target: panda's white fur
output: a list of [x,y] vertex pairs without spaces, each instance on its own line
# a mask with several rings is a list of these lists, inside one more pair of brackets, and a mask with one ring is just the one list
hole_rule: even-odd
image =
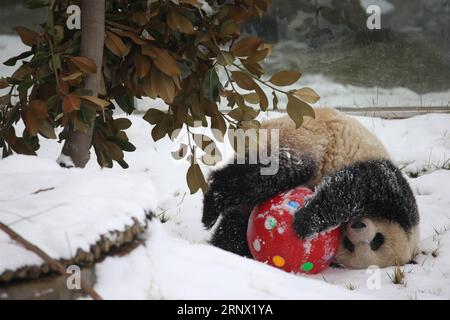
[[[374,264],[383,267],[391,265],[402,265],[413,259],[417,249],[418,235],[418,214],[414,198],[406,182],[397,169],[390,163],[388,153],[378,138],[356,120],[331,108],[315,108],[315,118],[307,118],[302,126],[296,130],[294,122],[287,116],[273,119],[263,122],[261,127],[269,131],[278,129],[280,150],[280,173],[273,177],[262,177],[257,174],[257,167],[230,165],[214,173],[210,180],[210,191],[205,195],[203,221],[210,228],[218,216],[222,216],[213,236],[212,243],[224,249],[243,255],[249,256],[245,235],[249,212],[256,203],[277,193],[301,184],[317,189],[315,198],[302,209],[296,219],[296,226],[298,234],[306,236],[334,225],[340,225],[342,233],[342,243],[336,258],[336,263],[350,268],[364,268]],[[325,219],[314,219],[314,215],[322,215],[312,206],[319,207],[334,213]],[[348,198],[341,215],[338,201],[332,197]],[[354,206],[354,200],[362,209],[356,213],[346,207]],[[324,220],[316,231],[314,224],[314,220]],[[380,197],[372,196],[379,186]],[[397,202],[405,202],[404,206],[397,206]],[[367,203],[372,201],[376,204]]]
[[388,153],[383,145],[378,138],[356,120],[334,109],[328,108],[315,108],[315,118],[305,118],[303,125],[297,130],[294,123],[287,115],[263,122],[261,127],[270,131],[272,129],[278,130],[280,148],[288,148],[309,156],[316,163],[317,169],[315,180],[315,184],[321,181],[323,177],[338,169],[357,161],[363,161],[373,159],[389,159]]

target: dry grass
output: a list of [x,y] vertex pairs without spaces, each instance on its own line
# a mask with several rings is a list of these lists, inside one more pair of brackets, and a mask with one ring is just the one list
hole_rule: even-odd
[[388,274],[388,275],[392,282],[393,283],[397,285],[406,285],[406,279],[405,268],[399,267],[401,266],[396,266],[394,269],[394,273],[391,275]]

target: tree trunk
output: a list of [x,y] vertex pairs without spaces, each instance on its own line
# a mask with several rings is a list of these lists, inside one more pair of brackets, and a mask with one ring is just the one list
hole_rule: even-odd
[[[97,69],[96,74],[88,74],[85,81],[85,88],[91,90],[93,96],[97,96],[99,91],[102,68],[105,28],[105,0],[81,0],[81,56],[92,59],[96,63]],[[73,166],[81,168],[85,167],[90,158],[90,148],[92,144],[92,139],[95,119],[90,123],[88,123],[89,127],[87,131],[83,132],[75,130],[73,125],[69,124],[67,137],[60,156],[57,162],[62,166],[70,167]]]

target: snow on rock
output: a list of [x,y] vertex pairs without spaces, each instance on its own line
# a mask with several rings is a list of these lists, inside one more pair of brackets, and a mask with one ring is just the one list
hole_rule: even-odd
[[[0,161],[0,221],[14,229],[18,233],[38,246],[52,257],[68,259],[73,258],[78,248],[87,251],[99,240],[101,235],[108,235],[110,231],[123,231],[134,224],[133,218],[144,224],[147,210],[156,210],[158,198],[152,180],[147,177],[135,173],[96,169],[63,169],[53,160],[37,157],[14,155]],[[5,234],[0,231],[0,274],[7,270],[12,270],[31,265],[39,265],[43,262],[35,254],[24,249]]]
[[[155,222],[150,225],[148,232],[149,236],[145,248],[140,248],[131,253],[129,258],[125,259],[111,257],[96,267],[98,275],[96,289],[104,297],[108,299],[140,298],[159,299],[318,299],[363,299],[363,296],[338,287],[329,285],[321,281],[293,275],[250,259],[246,259],[214,247],[202,244],[193,244],[181,239],[171,236],[166,230],[163,223]],[[142,285],[147,282],[148,288]],[[134,290],[135,286],[142,290]]]

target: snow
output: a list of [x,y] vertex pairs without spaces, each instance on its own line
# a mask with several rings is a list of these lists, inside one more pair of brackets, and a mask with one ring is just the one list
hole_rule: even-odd
[[[295,276],[207,245],[211,233],[201,225],[202,194],[190,195],[185,180],[188,161],[172,159],[170,152],[177,149],[178,144],[166,138],[154,144],[151,139],[151,126],[138,115],[128,117],[133,123],[127,131],[130,141],[137,146],[136,152],[125,154],[130,167],[126,171],[117,166],[112,169],[100,169],[93,158],[85,170],[60,168],[56,163],[62,145],[42,138],[38,158],[16,155],[0,161],[0,221],[12,225],[13,229],[40,246],[53,257],[71,257],[76,248],[87,248],[97,240],[100,234],[129,225],[134,217],[142,221],[145,217],[145,210],[153,210],[158,217],[168,221],[160,224],[155,218],[144,235],[145,243],[126,256],[108,258],[96,266],[97,282],[95,289],[107,299],[217,299],[221,298],[244,299],[431,299],[450,299],[450,216],[450,172],[449,168],[450,150],[450,115],[431,114],[403,120],[385,120],[368,117],[356,117],[382,140],[394,160],[407,174],[420,176],[408,179],[416,196],[421,214],[421,252],[416,259],[417,264],[405,266],[406,285],[392,284],[393,267],[379,270],[380,289],[372,289],[368,284],[370,277],[366,270],[328,269],[318,276]],[[302,77],[300,84],[312,87],[321,95],[320,106],[448,105],[450,98],[450,92],[430,93],[422,96],[403,88],[384,89],[356,87],[335,83],[320,74]],[[39,258],[23,249],[0,232],[0,271],[41,262]],[[23,49],[16,37],[0,36],[0,61],[17,54]],[[139,101],[142,109],[152,106],[162,106],[161,101]],[[12,68],[0,66],[0,77],[12,73]],[[260,115],[260,119],[281,115],[271,112]],[[226,145],[223,152],[225,158],[230,146]],[[187,139],[183,132],[178,140]],[[211,168],[202,168],[206,174]]]
[[[141,175],[116,171],[96,169],[63,169],[53,159],[16,155],[0,160],[0,221],[8,225],[25,238],[37,245],[53,258],[71,259],[79,249],[86,251],[99,240],[101,235],[114,237],[113,231],[124,231],[127,226],[132,226],[135,218],[144,225],[146,221],[146,212],[157,208],[157,194],[152,180]],[[10,240],[6,234],[0,232],[0,274],[8,270],[13,270],[30,265],[41,265],[43,261],[33,253],[24,249],[16,243]]]
[[[323,282],[293,275],[265,265],[252,260],[243,258],[205,244],[192,244],[187,241],[169,235],[163,225],[157,222],[151,224],[149,231],[149,237],[144,248],[140,248],[132,253],[129,259],[110,258],[96,268],[99,276],[96,288],[101,295],[108,299],[140,298],[159,299],[254,299],[258,300],[269,299],[316,299],[320,298],[337,299],[349,298],[351,299],[364,298],[358,294],[349,292],[342,288],[330,286]],[[129,284],[136,282],[135,272],[150,286],[143,288],[141,283],[137,284],[143,291],[137,294]],[[136,261],[135,265],[129,262]]]
[[61,153],[59,157],[57,158],[56,162],[61,166],[67,168],[71,168],[75,167],[75,166],[71,157],[62,153]]
[[394,11],[395,7],[393,4],[386,0],[360,0],[362,7],[366,9],[370,6],[375,5],[379,7],[380,7],[382,15],[383,14],[392,13],[390,12]]
[[[143,133],[137,132],[146,124],[140,119],[133,117],[133,125],[130,129],[130,136],[137,140],[138,148],[131,163],[131,171],[143,166],[141,154],[145,154],[153,160],[155,185],[166,185],[158,210],[168,220],[165,224],[152,223],[147,235],[146,246],[138,249],[128,257],[109,258],[97,266],[98,281],[96,289],[107,298],[171,299],[222,298],[247,299],[291,299],[316,297],[316,287],[309,282],[312,278],[329,286],[320,297],[332,299],[337,298],[405,299],[450,298],[450,280],[448,280],[450,253],[446,246],[450,240],[450,234],[444,230],[450,228],[450,171],[436,168],[450,152],[450,141],[447,132],[450,127],[450,115],[436,115],[432,114],[401,120],[385,120],[366,117],[355,117],[382,140],[396,163],[401,166],[407,163],[415,164],[405,168],[405,172],[424,172],[417,178],[408,178],[417,199],[421,218],[420,228],[422,253],[417,257],[417,265],[406,265],[406,286],[393,284],[391,278],[395,268],[380,269],[380,289],[369,289],[367,284],[370,274],[365,270],[328,269],[322,274],[308,278],[282,273],[275,269],[206,245],[210,232],[204,230],[200,222],[203,197],[199,193],[191,197],[183,179],[188,163],[172,160],[169,151],[177,149],[175,144],[166,138],[160,143],[152,144]],[[438,238],[440,247],[438,258],[432,257],[432,253],[438,246]],[[278,113],[263,114],[261,118],[279,116]],[[346,290],[334,294],[337,286]],[[267,282],[283,284],[268,286]],[[136,282],[136,287],[127,284]],[[166,172],[170,164],[171,173]],[[443,232],[439,237],[435,231]],[[150,283],[148,288],[143,282]],[[137,276],[143,281],[136,281]],[[354,291],[360,295],[354,296]]]

